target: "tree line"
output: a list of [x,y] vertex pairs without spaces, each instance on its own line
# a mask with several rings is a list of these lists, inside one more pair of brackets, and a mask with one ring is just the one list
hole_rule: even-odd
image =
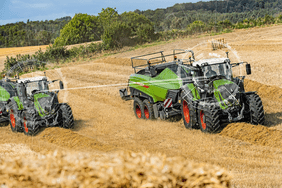
[[200,20],[205,23],[209,23],[227,20],[234,24],[238,22],[241,22],[245,19],[256,19],[260,17],[263,17],[267,14],[275,17],[282,12],[282,0],[226,0],[222,1],[216,0],[205,2],[189,3],[175,4],[174,6],[163,9],[149,10],[141,11],[137,9],[134,12],[145,16],[154,23],[154,28],[156,32],[169,30],[174,29],[184,29],[190,24],[197,20]]
[[94,16],[85,14],[76,14],[71,20],[71,17],[66,17],[59,19],[47,21],[27,21],[27,23],[21,22],[0,26],[0,47],[12,47],[55,44],[56,45],[67,45],[99,40],[103,40],[107,43],[109,48],[115,46],[122,46],[121,39],[124,43],[126,37],[127,43],[132,43],[143,40],[149,42],[152,38],[154,32],[172,31],[176,29],[181,30],[185,30],[187,26],[199,20],[207,25],[216,25],[227,20],[234,24],[242,23],[245,19],[252,20],[262,19],[267,15],[274,17],[281,15],[282,5],[282,0],[213,0],[207,2],[187,3],[175,4],[174,6],[163,9],[150,10],[141,11],[137,9],[133,12],[127,12],[120,14],[113,8],[102,9],[98,16]]
[[43,45],[47,45],[53,43],[56,38],[60,35],[60,31],[71,19],[72,18],[68,16],[66,17],[60,18],[55,20],[35,21],[31,21],[29,20],[28,19],[26,23],[22,22],[13,23],[0,26],[0,47],[17,47],[28,46]]

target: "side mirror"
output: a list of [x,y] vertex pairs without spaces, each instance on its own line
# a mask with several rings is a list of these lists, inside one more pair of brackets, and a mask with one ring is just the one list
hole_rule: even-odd
[[60,81],[59,84],[61,90],[65,89],[64,88],[64,86],[62,81]]
[[246,64],[246,69],[247,75],[250,75],[251,73],[251,65],[250,64]]

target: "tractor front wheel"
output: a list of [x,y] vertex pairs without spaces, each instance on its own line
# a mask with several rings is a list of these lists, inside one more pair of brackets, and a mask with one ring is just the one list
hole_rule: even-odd
[[219,111],[213,106],[204,106],[199,108],[198,116],[198,120],[201,131],[207,133],[215,133],[219,131],[220,129],[220,120]]
[[35,136],[39,131],[40,127],[37,121],[36,120],[36,116],[35,114],[33,115],[32,116],[30,120],[27,120],[26,116],[24,114],[23,121],[23,130],[25,135],[30,136]]
[[261,99],[257,94],[252,94],[248,96],[249,103],[250,117],[250,123],[256,125],[260,124],[263,125],[265,124],[265,118],[264,111]]
[[60,107],[61,117],[59,122],[59,126],[67,129],[70,129],[74,127],[74,119],[71,108],[67,103],[62,103]]

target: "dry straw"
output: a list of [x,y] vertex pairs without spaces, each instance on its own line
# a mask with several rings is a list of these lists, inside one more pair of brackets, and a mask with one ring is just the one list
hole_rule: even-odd
[[17,158],[13,160],[4,160],[0,162],[0,187],[103,187],[109,187],[113,188],[120,187],[162,187],[166,188],[185,187],[230,187],[230,175],[223,169],[215,166],[203,164],[196,164],[179,157],[175,158],[167,158],[167,156],[145,153],[120,152],[112,154],[104,155],[93,158],[85,156],[65,154],[56,152],[43,156],[38,156],[30,158]]

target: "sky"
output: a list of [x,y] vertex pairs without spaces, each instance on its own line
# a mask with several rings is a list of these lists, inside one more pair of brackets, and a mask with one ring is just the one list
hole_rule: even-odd
[[[110,7],[114,8],[115,7],[119,14],[128,11],[133,11],[137,9],[141,10],[145,10],[149,9],[154,10],[158,8],[165,8],[170,7],[177,3],[186,3],[190,2],[194,3],[200,1],[198,0],[137,0],[0,0],[0,25],[4,25],[8,23],[15,23],[21,21],[26,23],[28,19],[31,21],[44,20],[54,20],[62,17],[69,16],[73,17],[76,13],[85,13],[91,15],[97,15],[104,8]],[[210,1],[208,0],[201,0],[204,1]]]

